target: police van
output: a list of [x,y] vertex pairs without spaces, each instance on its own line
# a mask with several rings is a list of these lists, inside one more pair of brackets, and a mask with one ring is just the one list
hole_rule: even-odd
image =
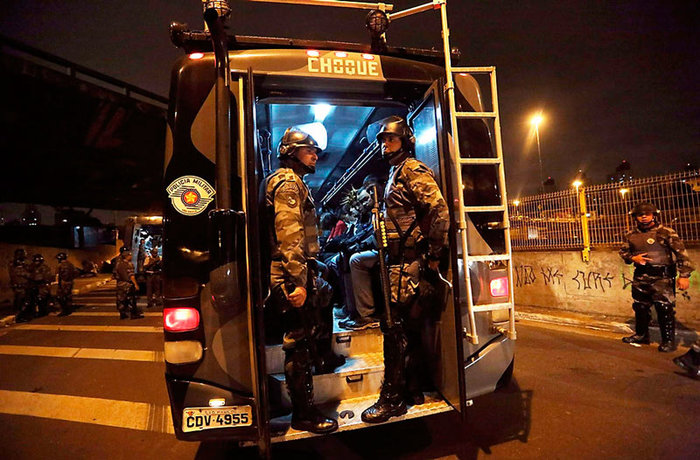
[[[509,381],[513,371],[515,331],[511,255],[495,73],[495,67],[452,67],[459,54],[450,48],[445,0],[438,0],[404,11],[393,12],[393,5],[315,0],[311,3],[368,9],[369,44],[227,35],[222,26],[228,12],[225,2],[211,2],[204,15],[208,30],[192,31],[180,24],[171,24],[171,39],[186,52],[173,67],[166,143],[163,222],[165,373],[176,437],[191,441],[223,439],[257,446],[266,453],[271,443],[313,436],[290,428],[289,401],[285,387],[282,346],[265,335],[266,300],[270,292],[263,257],[267,228],[258,203],[258,189],[265,176],[277,168],[276,147],[287,127],[296,126],[312,135],[322,148],[314,174],[304,177],[319,207],[336,208],[347,189],[359,186],[367,175],[386,175],[388,167],[370,130],[378,121],[394,114],[406,118],[415,133],[415,155],[432,169],[450,210],[449,255],[441,271],[450,289],[425,322],[422,342],[431,363],[430,374],[433,391],[425,393],[425,403],[411,406],[405,415],[389,419],[389,423],[453,410],[463,418],[473,398],[491,392]],[[314,376],[315,403],[328,415],[338,419],[339,432],[367,427],[359,414],[377,399],[383,372],[382,335],[379,329],[347,331],[335,324],[332,349],[347,361],[333,373]],[[385,38],[388,24],[409,15],[436,9],[442,17],[443,51],[390,47]],[[310,3],[305,0],[284,3]]]

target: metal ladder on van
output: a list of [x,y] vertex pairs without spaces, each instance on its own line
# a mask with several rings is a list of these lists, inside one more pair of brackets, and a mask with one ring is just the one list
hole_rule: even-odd
[[[509,221],[502,147],[495,67],[452,67],[449,39],[449,30],[446,11],[446,0],[435,0],[424,6],[425,10],[440,8],[441,14],[446,76],[445,90],[447,94],[452,132],[451,158],[453,167],[456,168],[456,188],[458,192],[459,226],[458,231],[461,243],[464,280],[467,298],[468,327],[463,331],[472,344],[479,344],[479,339],[476,331],[475,314],[480,312],[500,310],[508,310],[508,325],[503,332],[511,339],[516,339],[513,289],[514,291]],[[508,302],[474,305],[471,285],[469,264],[475,262],[506,261],[508,268]],[[502,212],[505,243],[505,252],[501,254],[479,255],[469,255],[467,236],[467,214],[479,212]],[[463,192],[463,169],[464,165],[497,165],[498,183],[501,200],[500,206],[465,206]],[[496,158],[462,158],[459,147],[458,119],[470,119],[493,120],[496,145]],[[458,112],[456,108],[455,89],[453,75],[460,73],[489,75],[491,90],[492,112]]]

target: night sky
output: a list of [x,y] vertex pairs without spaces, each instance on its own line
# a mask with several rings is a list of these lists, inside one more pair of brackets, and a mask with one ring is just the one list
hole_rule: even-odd
[[[497,65],[503,139],[510,198],[536,192],[539,173],[536,146],[532,141],[529,117],[541,109],[546,120],[540,129],[544,175],[553,177],[560,188],[568,186],[578,170],[582,168],[593,182],[600,183],[624,158],[630,162],[637,178],[680,170],[686,162],[700,163],[700,71],[698,34],[700,2],[672,0],[616,1],[574,0],[510,1],[448,0],[452,44],[462,51],[461,66]],[[168,25],[172,20],[189,23],[192,29],[202,29],[200,1],[194,0],[121,0],[117,1],[53,0],[3,0],[0,16],[0,33],[22,42],[167,97],[171,63],[182,53],[169,42]],[[231,1],[234,10],[229,33],[316,39],[327,39],[367,43],[369,38],[364,26],[366,11]],[[396,21],[388,31],[388,44],[441,49],[439,13],[431,12]],[[419,0],[393,2],[399,10],[424,3]]]

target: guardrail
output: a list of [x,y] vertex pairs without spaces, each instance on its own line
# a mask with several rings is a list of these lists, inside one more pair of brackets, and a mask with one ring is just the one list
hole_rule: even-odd
[[586,260],[588,250],[593,247],[620,245],[633,224],[628,214],[635,204],[645,201],[653,202],[661,211],[662,224],[672,227],[686,243],[700,243],[700,169],[622,182],[579,187],[558,192],[521,198],[509,201],[509,210],[511,230],[511,242],[514,250],[582,249]]

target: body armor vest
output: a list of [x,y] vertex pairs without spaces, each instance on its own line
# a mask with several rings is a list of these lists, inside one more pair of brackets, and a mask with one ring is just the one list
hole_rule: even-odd
[[666,266],[674,263],[666,238],[666,233],[662,226],[657,226],[647,231],[635,232],[629,235],[629,241],[631,253],[635,255],[643,253],[647,253],[647,258],[653,259],[647,263],[656,266]]
[[384,194],[384,200],[385,222],[387,234],[387,238],[390,244],[390,251],[398,250],[397,244],[403,237],[403,249],[415,248],[418,243],[423,239],[420,228],[417,221],[417,216],[415,211],[416,205],[412,200],[411,195],[402,173],[404,167],[408,161],[418,161],[414,159],[410,158],[400,164],[392,168]]

